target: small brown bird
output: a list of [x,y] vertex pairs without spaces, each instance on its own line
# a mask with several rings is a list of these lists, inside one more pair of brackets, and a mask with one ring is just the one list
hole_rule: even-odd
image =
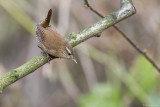
[[50,21],[52,13],[52,10],[50,9],[47,16],[45,20],[38,24],[37,25],[36,34],[36,38],[38,46],[46,55],[49,63],[50,59],[51,61],[51,57],[48,55],[50,55],[61,58],[65,58],[74,60],[74,62],[76,62],[77,64],[77,62],[74,55],[73,49],[69,42],[61,36],[59,32],[58,32],[54,26],[50,25]]

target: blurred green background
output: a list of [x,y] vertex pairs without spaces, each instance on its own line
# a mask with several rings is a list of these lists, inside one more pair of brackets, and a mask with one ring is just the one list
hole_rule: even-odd
[[[13,84],[6,88],[0,96],[0,107],[127,107],[160,106],[160,95],[159,74],[148,61],[133,48],[115,29],[111,27],[103,32],[100,38],[92,38],[80,44],[74,48],[78,62],[76,65],[72,60],[60,59],[56,59],[40,68],[36,71]],[[83,4],[83,0],[0,0],[0,77],[10,70],[16,68],[36,56],[41,54],[41,50],[36,46],[35,39],[35,31],[36,23],[38,23],[46,17],[47,13],[50,8],[53,10],[52,23],[56,26],[63,36],[66,36],[72,32],[78,32],[90,25],[93,24],[100,19],[97,15],[86,9]],[[156,63],[160,65],[160,57],[159,59],[160,49],[160,4],[160,0],[134,0],[133,2],[137,10],[137,14],[117,24],[118,27],[124,32],[142,49],[146,49],[149,56],[153,58]],[[120,0],[89,0],[89,3],[98,11],[102,14],[106,15],[120,8]]]

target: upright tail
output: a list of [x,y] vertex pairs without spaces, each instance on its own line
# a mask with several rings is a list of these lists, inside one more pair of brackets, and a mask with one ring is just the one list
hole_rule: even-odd
[[52,12],[51,8],[48,12],[46,19],[42,22],[41,21],[40,25],[45,28],[49,26],[52,13]]

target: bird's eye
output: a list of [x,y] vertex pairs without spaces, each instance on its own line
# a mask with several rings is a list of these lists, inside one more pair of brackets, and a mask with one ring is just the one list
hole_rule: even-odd
[[71,53],[68,53],[68,55],[71,55]]
[[66,48],[67,54],[70,55],[71,55],[71,52],[67,46]]

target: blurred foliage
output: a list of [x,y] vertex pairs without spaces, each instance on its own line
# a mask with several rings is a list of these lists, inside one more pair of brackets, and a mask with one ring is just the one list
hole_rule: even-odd
[[21,8],[17,5],[18,4],[11,0],[1,0],[0,3],[0,4],[13,18],[22,26],[29,32],[33,35],[34,35],[34,27],[35,23],[34,22],[22,9],[23,8]]
[[113,107],[124,107],[122,103],[123,103],[122,101],[122,97],[121,92],[119,88],[119,87],[114,86],[110,84],[104,83],[103,84],[101,83],[94,87],[92,91],[82,96],[80,100],[79,101],[80,106],[83,107],[108,107],[106,106]]
[[[129,76],[134,79],[134,81],[138,84],[133,86],[137,87],[138,85],[138,88],[142,89],[143,93],[144,93],[148,96],[140,96],[143,94],[136,95],[140,98],[144,98],[141,100],[146,102],[139,102],[140,104],[138,105],[159,105],[160,97],[160,96],[155,93],[157,91],[158,81],[158,73],[154,71],[156,70],[154,68],[142,55],[138,55],[133,64],[129,69],[130,69]],[[118,87],[116,83],[115,85],[113,82],[109,82],[102,84],[98,84],[98,85],[94,87],[92,91],[88,93],[83,95],[79,100],[79,103],[80,107],[108,107],[106,106],[113,107],[129,107],[125,105],[128,103],[126,102],[125,102],[123,97],[124,96],[131,96],[127,99],[132,99],[133,94],[132,91],[129,90],[121,91],[125,88],[123,87]],[[121,78],[126,78],[125,75]],[[122,92],[123,94],[123,96],[122,97]],[[119,80],[122,81],[124,80]],[[134,84],[129,84],[132,85]],[[129,95],[131,94],[132,96]],[[135,89],[134,91],[136,91]],[[146,97],[148,98],[145,98]]]
[[131,66],[130,70],[130,74],[138,83],[140,87],[141,88],[146,92],[151,92],[158,88],[157,86],[158,84],[158,74],[152,65],[141,55],[139,55],[135,60],[133,65]]

